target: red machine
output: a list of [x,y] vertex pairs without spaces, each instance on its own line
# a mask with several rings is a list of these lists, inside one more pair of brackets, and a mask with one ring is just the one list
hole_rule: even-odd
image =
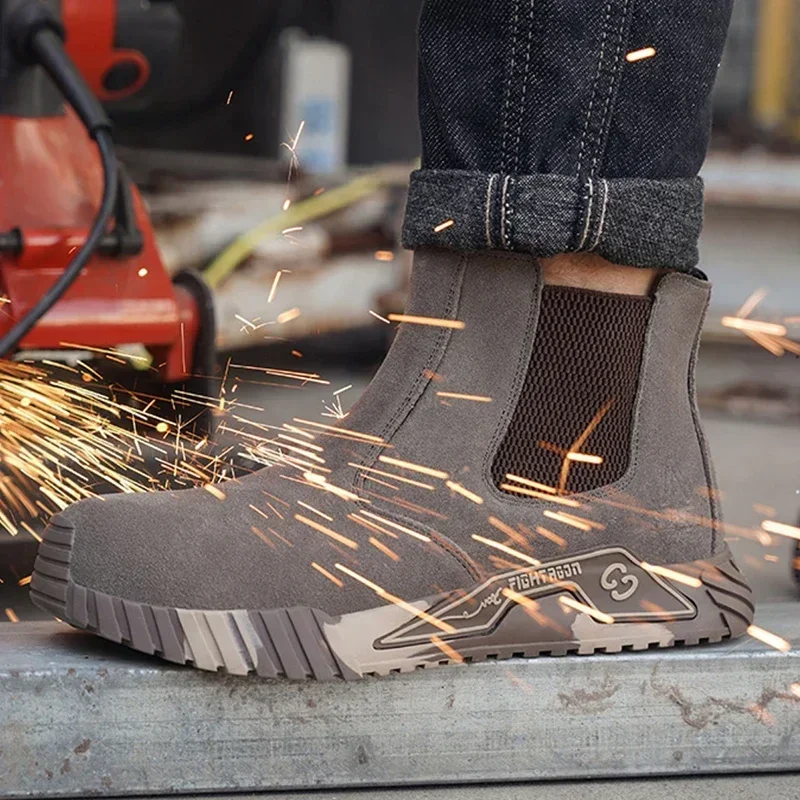
[[[110,124],[91,93],[106,101],[135,94],[146,81],[150,68],[147,58],[136,50],[115,48],[116,0],[60,0],[60,19],[40,0],[0,0],[0,275],[0,290],[8,300],[0,308],[0,357],[19,349],[51,350],[112,347],[139,342],[148,348],[165,383],[184,382],[194,371],[208,374],[213,338],[213,316],[207,291],[198,277],[186,274],[172,282],[158,254],[149,217],[138,193],[112,155],[112,166],[102,155]],[[92,229],[98,222],[114,180],[113,211],[92,242]],[[57,285],[80,253],[84,264],[63,288]],[[55,291],[61,293],[42,314],[42,298]]]

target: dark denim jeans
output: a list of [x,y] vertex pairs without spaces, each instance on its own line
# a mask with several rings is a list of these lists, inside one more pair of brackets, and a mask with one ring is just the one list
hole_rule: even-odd
[[[420,24],[420,118],[423,145],[422,168],[412,175],[403,243],[410,248],[433,246],[462,250],[506,249],[548,256],[560,253],[592,251],[616,263],[690,271],[698,261],[697,242],[702,223],[703,184],[697,175],[709,144],[711,110],[710,98],[734,0],[427,0]],[[655,48],[655,56],[628,61],[627,54],[649,47]]]

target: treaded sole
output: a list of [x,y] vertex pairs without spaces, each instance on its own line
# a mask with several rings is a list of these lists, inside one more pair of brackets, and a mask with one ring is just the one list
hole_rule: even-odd
[[[752,592],[728,555],[679,567],[685,581],[676,583],[644,572],[642,565],[620,547],[494,576],[468,593],[444,595],[412,604],[420,610],[417,615],[392,605],[335,617],[307,607],[262,610],[198,610],[158,607],[114,597],[74,583],[70,569],[74,531],[53,522],[45,531],[30,584],[31,600],[39,607],[70,624],[143,653],[206,670],[270,678],[346,680],[457,663],[523,657],[581,655],[702,644],[742,635],[753,618]],[[625,609],[626,581],[654,582],[647,587],[654,611],[635,614],[621,611],[610,626],[602,621],[603,612],[581,584],[567,580],[575,571],[616,596],[613,608]],[[563,607],[564,598],[579,598],[589,613]],[[520,593],[536,596],[520,605]],[[626,616],[650,617],[628,623]]]

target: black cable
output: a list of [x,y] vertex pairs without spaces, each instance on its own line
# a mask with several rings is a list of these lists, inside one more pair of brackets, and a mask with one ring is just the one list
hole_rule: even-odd
[[106,232],[115,210],[118,178],[118,169],[109,119],[64,49],[60,30],[45,7],[38,3],[30,3],[20,7],[19,13],[11,20],[11,34],[16,45],[16,54],[24,63],[41,64],[75,110],[98,147],[103,171],[103,192],[100,207],[84,244],[63,272],[31,310],[6,334],[0,339],[0,356],[8,356],[70,287],[97,249]]
[[0,340],[0,355],[6,356],[16,349],[19,343],[63,295],[78,276],[93,255],[106,231],[109,221],[114,213],[117,181],[117,163],[111,135],[106,131],[101,130],[96,133],[95,139],[100,152],[104,175],[104,187],[100,208],[86,241],[65,270],[30,311],[6,334]]

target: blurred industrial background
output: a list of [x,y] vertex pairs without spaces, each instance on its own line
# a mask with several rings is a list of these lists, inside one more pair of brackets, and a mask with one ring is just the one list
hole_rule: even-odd
[[[297,415],[339,416],[355,400],[388,346],[394,328],[385,317],[403,307],[409,258],[398,246],[406,178],[418,155],[415,31],[421,0],[288,0],[278,3],[232,3],[228,16],[201,13],[219,0],[120,0],[118,13],[131,40],[116,44],[136,48],[147,42],[152,71],[135,97],[108,101],[122,160],[147,201],[162,256],[171,275],[190,267],[203,271],[214,292],[220,372],[230,362],[323,375],[328,384],[280,380],[240,381],[237,397],[243,412],[271,424]],[[800,503],[800,278],[800,0],[738,0],[716,92],[713,149],[703,173],[707,184],[707,219],[702,241],[702,266],[716,285],[701,356],[699,391],[719,475],[731,540],[761,599],[795,599],[798,591],[791,575],[795,541],[760,529],[764,518],[795,524]],[[36,524],[0,532],[0,622],[35,616],[23,596],[35,541]],[[127,83],[144,78],[129,64],[108,79],[122,96]],[[748,316],[777,326],[769,337],[730,322]]]

